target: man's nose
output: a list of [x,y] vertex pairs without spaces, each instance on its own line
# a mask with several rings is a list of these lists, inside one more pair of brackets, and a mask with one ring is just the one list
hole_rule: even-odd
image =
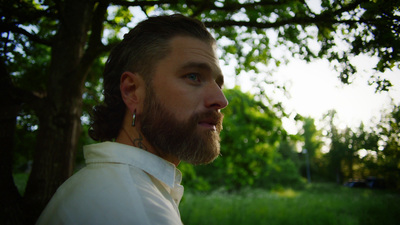
[[211,83],[206,91],[205,107],[210,108],[218,110],[225,108],[228,104],[228,102],[221,88],[215,83]]

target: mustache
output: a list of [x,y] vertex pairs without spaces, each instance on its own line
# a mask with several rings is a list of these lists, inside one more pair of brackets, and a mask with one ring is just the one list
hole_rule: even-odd
[[211,111],[202,112],[195,114],[194,119],[193,121],[197,124],[201,122],[206,122],[215,125],[218,131],[221,131],[222,129],[222,124],[224,116],[225,115],[220,112],[213,111],[209,110]]

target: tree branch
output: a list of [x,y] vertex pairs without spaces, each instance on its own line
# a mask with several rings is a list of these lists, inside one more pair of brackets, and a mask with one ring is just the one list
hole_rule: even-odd
[[200,4],[203,6],[208,6],[203,9],[209,9],[225,11],[233,12],[244,8],[245,9],[252,9],[257,10],[254,8],[259,7],[284,5],[291,1],[286,0],[282,1],[265,0],[255,3],[227,3],[222,6],[216,6],[213,1],[209,1],[205,3],[196,1],[187,1],[185,2],[186,4],[196,6]]
[[91,30],[91,34],[89,40],[89,44],[88,42],[89,49],[94,46],[102,45],[101,42],[102,35],[104,26],[103,24],[106,19],[107,9],[109,5],[109,3],[105,1],[100,1],[95,9],[94,14],[92,19]]
[[0,26],[0,31],[3,32],[10,32],[18,34],[21,34],[25,36],[30,40],[37,43],[49,46],[51,46],[52,42],[52,41],[48,39],[44,39],[35,34],[31,33],[24,29],[15,25],[1,23]]
[[138,6],[151,6],[165,4],[177,4],[179,3],[178,0],[169,0],[143,1],[133,1],[133,2],[121,0],[111,0],[110,3],[114,5],[125,6],[129,7],[130,5],[131,7]]
[[325,23],[334,24],[350,24],[348,25],[359,23],[363,23],[370,24],[379,21],[378,19],[368,19],[350,20],[352,19],[346,20],[334,19],[333,17],[329,17],[321,14],[321,15],[314,17],[295,17],[288,19],[272,22],[267,22],[245,21],[226,20],[222,21],[204,21],[204,23],[207,27],[214,28],[218,28],[232,26],[243,26],[261,29],[275,28],[290,24],[307,25],[315,24],[316,25]]
[[87,74],[86,73],[90,68],[93,62],[99,55],[105,51],[105,47],[101,40],[104,26],[103,23],[106,19],[107,9],[109,5],[109,1],[105,0],[101,0],[96,7],[95,7],[91,25],[91,32],[88,43],[88,48],[86,49],[84,54],[79,65],[79,71],[82,71],[79,74],[83,76]]

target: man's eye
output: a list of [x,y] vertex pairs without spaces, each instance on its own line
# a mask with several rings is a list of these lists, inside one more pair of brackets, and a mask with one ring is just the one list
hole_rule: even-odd
[[200,81],[199,76],[198,74],[192,73],[185,76],[187,77],[187,78],[192,81],[199,82]]

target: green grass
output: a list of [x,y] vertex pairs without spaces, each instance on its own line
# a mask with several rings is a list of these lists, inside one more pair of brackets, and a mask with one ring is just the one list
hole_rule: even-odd
[[181,216],[184,224],[193,225],[200,224],[217,225],[230,224],[228,225],[243,224],[249,225],[266,224],[270,225],[279,224],[314,225],[312,224],[325,225],[393,225],[400,224],[400,195],[392,192],[363,189],[352,189],[330,184],[313,184],[304,189],[299,191],[288,189],[277,191],[253,190],[247,190],[240,193],[230,194],[219,192],[208,194],[196,194],[186,193],[183,201],[180,206]]
[[[269,191],[257,189],[250,189],[234,194],[225,193],[221,191],[217,191],[210,194],[201,194],[185,193],[184,198],[180,204],[180,208],[182,220],[186,225],[225,225],[234,225],[238,224],[243,225],[262,225],[266,224],[271,225],[340,225],[400,225],[400,195],[392,192],[366,189],[353,189],[332,184],[313,184],[302,190],[283,189],[275,191]],[[14,177],[15,182],[21,194],[23,194],[28,176],[28,174],[15,174]]]

